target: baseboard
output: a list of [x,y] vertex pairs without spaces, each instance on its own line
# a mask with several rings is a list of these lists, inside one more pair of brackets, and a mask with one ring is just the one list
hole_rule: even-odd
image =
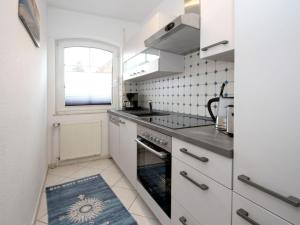
[[59,166],[63,166],[75,164],[79,163],[83,163],[96,160],[103,159],[107,159],[112,158],[109,155],[105,156],[99,155],[95,155],[97,156],[91,156],[82,158],[74,159],[69,160],[59,161],[55,163],[50,163],[48,166],[49,169],[53,169]]
[[36,202],[36,206],[34,212],[32,221],[31,225],[35,225],[38,214],[39,209],[42,195],[44,186],[46,181],[48,171],[48,167],[46,170],[46,173],[44,175],[43,181],[41,186],[40,189],[37,204]]

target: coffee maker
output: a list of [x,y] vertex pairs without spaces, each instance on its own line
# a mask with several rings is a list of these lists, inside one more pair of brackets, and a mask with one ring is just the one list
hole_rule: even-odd
[[135,110],[139,109],[138,102],[138,93],[126,93],[127,100],[124,101],[124,107],[122,107],[126,110]]

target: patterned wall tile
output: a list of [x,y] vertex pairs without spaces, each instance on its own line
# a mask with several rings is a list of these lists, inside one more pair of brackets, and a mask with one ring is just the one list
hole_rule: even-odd
[[[234,96],[234,64],[231,62],[216,61],[208,60],[201,60],[199,56],[199,52],[196,52],[185,56],[185,73],[154,79],[135,82],[124,82],[124,93],[131,92],[135,92],[139,93],[139,100],[142,107],[147,108],[149,99],[153,101],[153,108],[157,110],[163,110],[189,114],[203,116],[209,116],[207,108],[207,103],[209,99],[219,96],[220,89],[223,82],[227,83],[224,94],[226,96]],[[214,105],[215,109],[218,107]]]

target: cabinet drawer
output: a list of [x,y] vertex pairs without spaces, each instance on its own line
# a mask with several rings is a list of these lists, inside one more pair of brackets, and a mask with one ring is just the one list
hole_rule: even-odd
[[[269,177],[271,176],[263,176],[263,169],[261,174],[256,166],[255,168],[257,170],[255,173],[247,172],[251,169],[246,168],[244,173],[235,171],[234,182],[234,191],[239,194],[277,215],[291,223],[296,224],[300,224],[299,189],[297,191],[297,187],[299,187],[299,179],[290,176],[290,181],[286,183],[282,183],[282,175],[280,169],[274,174],[279,177],[272,180]],[[283,167],[282,170],[286,170]]]
[[201,224],[206,225],[214,225],[218,224],[227,225],[231,225],[231,198],[232,194],[231,190],[218,183],[204,175],[177,159],[173,157],[172,166],[172,198],[178,201],[184,208],[188,210],[193,217]]
[[172,140],[173,156],[189,165],[195,169],[208,176],[220,183],[231,189],[232,189],[232,163],[233,165],[232,159],[227,158],[209,151],[199,147],[182,141],[174,138]]
[[278,217],[266,210],[235,193],[233,195],[233,221],[232,225],[286,225],[291,225],[291,224]]
[[189,212],[185,209],[174,199],[172,199],[172,213],[171,224],[174,225],[200,225],[196,220],[196,219],[191,216]]

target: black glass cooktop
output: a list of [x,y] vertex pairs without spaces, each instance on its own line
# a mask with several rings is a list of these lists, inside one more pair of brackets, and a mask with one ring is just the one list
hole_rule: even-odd
[[157,116],[150,117],[146,117],[140,118],[143,120],[158,125],[173,129],[179,129],[197,127],[214,125],[214,122],[210,119],[206,117],[200,117],[185,115],[179,115],[173,114],[175,115]]

